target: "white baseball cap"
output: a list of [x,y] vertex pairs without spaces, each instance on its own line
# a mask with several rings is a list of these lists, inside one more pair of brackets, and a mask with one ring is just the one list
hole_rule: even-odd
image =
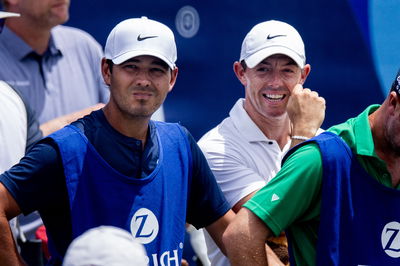
[[241,50],[240,61],[244,60],[248,67],[253,68],[263,60],[268,57],[275,54],[283,54],[288,56],[294,60],[300,68],[304,67],[306,58],[305,53],[304,44],[300,35],[294,27],[284,22],[273,20],[263,22],[256,25],[252,28],[243,41]]
[[101,226],[91,229],[75,239],[68,248],[63,262],[63,266],[84,266],[88,265],[99,266],[126,266],[131,265],[144,266],[148,266],[148,259],[143,245],[136,241],[130,233],[120,228],[109,226]]
[[159,22],[149,19],[145,17],[124,20],[115,26],[107,38],[105,49],[105,57],[116,64],[120,64],[131,58],[142,55],[149,55],[157,57],[167,63],[171,69],[176,68],[175,63],[177,59],[177,52],[174,35],[170,28]]
[[0,12],[0,19],[11,17],[18,17],[21,15],[17,13],[16,13],[1,11]]

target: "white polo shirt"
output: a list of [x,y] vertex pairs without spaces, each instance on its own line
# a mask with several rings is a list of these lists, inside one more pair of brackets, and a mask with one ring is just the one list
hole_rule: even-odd
[[[275,140],[268,139],[248,115],[243,106],[245,99],[239,99],[230,111],[229,116],[218,125],[203,136],[198,143],[204,153],[221,189],[230,205],[232,207],[243,198],[249,194],[261,188],[274,177],[281,167],[281,160],[290,147],[291,142],[289,141],[282,150]],[[209,257],[212,265],[223,266],[230,265],[228,260],[219,249],[206,231],[204,230]]]
[[18,94],[8,85],[4,82],[0,80],[0,155],[0,173],[2,173],[20,160],[25,153],[25,149],[27,141],[27,113],[23,102]]

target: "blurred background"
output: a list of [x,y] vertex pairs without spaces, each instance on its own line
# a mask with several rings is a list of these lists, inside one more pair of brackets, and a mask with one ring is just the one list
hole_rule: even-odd
[[331,1],[309,0],[244,0],[205,0],[199,1],[181,0],[169,1],[161,0],[145,1],[123,0],[87,0],[83,1],[72,1],[68,25],[80,28],[88,32],[104,46],[108,34],[117,23],[128,18],[146,16],[151,19],[157,20],[167,25],[174,31],[178,49],[178,61],[179,73],[177,83],[164,104],[165,119],[169,122],[179,122],[190,130],[196,140],[226,117],[229,111],[237,99],[244,96],[244,89],[235,76],[232,69],[233,62],[239,59],[241,44],[247,32],[257,23],[272,19],[280,20],[289,23],[297,29],[303,38],[306,49],[307,63],[311,64],[311,73],[304,86],[317,91],[327,100],[326,118],[322,128],[327,128],[359,113],[369,104],[382,102],[386,95],[400,65],[400,53],[397,49],[400,45],[400,0],[339,0]]

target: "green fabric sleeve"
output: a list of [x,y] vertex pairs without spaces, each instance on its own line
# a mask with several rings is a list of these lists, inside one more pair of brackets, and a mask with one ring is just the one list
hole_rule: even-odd
[[244,206],[250,210],[262,220],[276,236],[278,235],[289,226],[294,223],[302,222],[317,218],[320,211],[322,174],[322,162],[320,152],[316,143],[311,143],[301,147],[288,157],[282,168],[275,177],[264,187],[253,196]]

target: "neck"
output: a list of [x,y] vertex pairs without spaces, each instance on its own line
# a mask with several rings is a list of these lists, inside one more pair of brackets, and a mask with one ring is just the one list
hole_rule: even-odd
[[281,149],[281,151],[290,140],[290,128],[291,130],[290,121],[288,116],[286,112],[283,115],[275,117],[267,117],[259,115],[256,111],[252,114],[245,109],[248,114],[253,121],[268,139],[275,140],[278,144]]
[[41,55],[47,50],[50,37],[50,32],[51,28],[41,26],[26,20],[22,18],[7,19],[6,23],[7,27],[11,30],[18,36],[22,39],[36,52]]
[[387,162],[387,168],[391,176],[392,180],[392,186],[397,188],[400,183],[400,160],[396,160],[396,162]]
[[116,130],[122,134],[128,137],[134,138],[142,141],[143,147],[144,148],[147,137],[148,129],[149,125],[150,117],[131,117],[133,116],[128,117],[125,115],[121,114],[121,112],[117,110],[109,103],[103,108],[103,110],[106,118],[109,124]]

